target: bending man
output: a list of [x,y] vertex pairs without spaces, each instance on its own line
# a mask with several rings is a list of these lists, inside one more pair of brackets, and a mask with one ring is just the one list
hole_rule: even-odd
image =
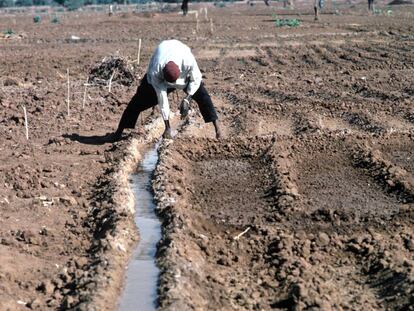
[[189,47],[177,40],[167,40],[160,43],[152,57],[147,72],[142,79],[136,93],[129,103],[122,116],[117,129],[112,135],[111,139],[116,140],[120,139],[125,128],[134,128],[137,121],[138,117],[141,112],[158,104],[165,124],[164,138],[171,138],[171,129],[169,120],[170,110],[167,94],[177,89],[182,89],[188,95],[181,101],[180,111],[182,117],[186,117],[192,98],[196,101],[205,122],[212,122],[215,128],[217,138],[221,138],[221,132],[219,127],[217,114],[210,97],[202,81],[202,75],[195,59]]

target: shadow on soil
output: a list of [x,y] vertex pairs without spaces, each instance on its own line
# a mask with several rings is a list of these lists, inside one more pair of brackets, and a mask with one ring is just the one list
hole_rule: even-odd
[[77,134],[75,133],[71,133],[73,134],[63,134],[62,137],[85,144],[94,145],[101,145],[107,143],[113,143],[122,140],[124,140],[128,137],[124,136],[120,138],[116,138],[113,133],[107,133],[103,135],[99,136],[99,135],[86,136]]

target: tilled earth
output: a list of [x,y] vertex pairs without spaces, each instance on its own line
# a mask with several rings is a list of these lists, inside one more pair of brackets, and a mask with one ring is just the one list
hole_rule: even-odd
[[[152,51],[161,39],[178,38],[192,48],[219,113],[225,138],[216,141],[211,124],[205,125],[195,108],[188,123],[175,122],[178,132],[174,140],[161,142],[159,164],[154,175],[153,187],[164,232],[156,255],[160,269],[159,310],[412,310],[414,306],[414,17],[411,5],[391,6],[392,14],[366,15],[364,4],[329,3],[319,22],[314,22],[308,3],[297,2],[295,10],[281,8],[281,3],[273,3],[270,9],[260,2],[255,5],[237,4],[221,8],[208,5],[208,22],[201,13],[197,32],[194,14],[184,18],[176,13],[118,13],[111,17],[99,12],[59,13],[60,23],[53,24],[45,14],[40,24],[34,24],[31,14],[4,15],[0,22],[0,30],[12,29],[17,35],[0,39],[0,124],[1,128],[0,205],[0,310],[52,309],[113,310],[122,287],[124,268],[137,237],[130,208],[131,200],[127,177],[143,153],[161,133],[160,121],[148,112],[138,121],[137,127],[120,142],[102,144],[95,138],[113,130],[145,71]],[[132,86],[122,85],[114,74],[111,87],[99,85],[84,86],[91,69],[105,57],[119,55],[129,60],[135,77]],[[296,28],[276,28],[274,18],[299,18],[302,24]],[[135,62],[139,37],[143,43],[140,66]],[[23,106],[27,109],[29,140],[25,136]],[[70,76],[70,102],[68,115],[67,94],[67,68]],[[172,94],[171,99],[174,111],[181,95]]]

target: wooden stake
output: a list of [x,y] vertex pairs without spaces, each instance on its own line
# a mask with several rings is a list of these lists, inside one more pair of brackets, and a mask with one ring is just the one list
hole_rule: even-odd
[[213,26],[213,21],[211,17],[210,20],[210,31],[212,35],[213,33],[213,29],[214,31]]
[[24,105],[23,107],[25,122],[25,135],[27,140],[29,139],[28,134],[28,124],[27,113],[26,108]]
[[205,20],[208,21],[208,14],[207,7],[204,8],[205,16]]
[[85,86],[84,91],[83,98],[82,109],[86,108],[85,107],[86,98],[87,90],[88,82],[88,78],[87,80],[84,86]]
[[138,47],[137,62],[138,66],[140,63],[140,56],[141,44],[142,42],[140,38],[139,40]]
[[115,70],[114,70],[109,80],[108,91],[110,94],[111,92],[111,88],[112,80],[114,76],[115,72]]
[[69,68],[67,70],[67,114],[69,118],[70,115],[70,83]]
[[236,236],[235,235],[234,240],[239,240],[240,238],[241,237],[245,234],[250,230],[250,227],[248,227],[248,228]]

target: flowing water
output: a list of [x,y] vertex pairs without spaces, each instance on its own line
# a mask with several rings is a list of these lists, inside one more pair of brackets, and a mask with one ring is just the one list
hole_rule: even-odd
[[135,206],[136,212],[135,217],[135,221],[139,231],[140,237],[138,246],[134,251],[126,273],[126,285],[120,301],[119,308],[120,311],[147,311],[156,309],[157,287],[159,272],[158,268],[155,263],[156,244],[161,239],[161,225],[155,213],[155,206],[151,184],[152,175],[158,160],[157,145],[155,147],[146,152],[136,174],[131,175],[132,182],[131,185],[136,201]]

